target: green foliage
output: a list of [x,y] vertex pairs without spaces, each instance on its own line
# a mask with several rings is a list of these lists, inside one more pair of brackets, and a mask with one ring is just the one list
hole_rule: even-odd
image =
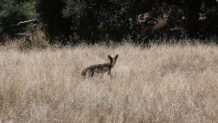
[[[63,12],[64,17],[66,17],[71,18],[72,22],[72,24],[71,28],[76,34],[80,36],[82,40],[90,41],[94,42],[105,39],[108,33],[110,37],[111,38],[119,38],[124,36],[120,33],[116,33],[119,31],[125,31],[125,28],[128,24],[128,18],[125,18],[126,14],[127,14],[124,7],[126,2],[119,2],[107,0],[95,0],[87,1],[73,0],[70,0],[66,1],[66,6]],[[120,36],[118,35],[121,34]]]
[[[185,32],[191,38],[198,38],[202,37],[207,33],[204,32],[211,32],[206,35],[216,34],[214,33],[218,31],[215,27],[212,32],[208,28],[217,23],[213,20],[217,20],[217,14],[216,4],[216,0],[168,0],[164,1],[160,0],[143,0],[139,1],[135,0],[128,1],[112,0],[91,0],[87,1],[83,0],[65,0],[66,6],[62,12],[65,18],[70,18],[72,21],[71,28],[74,33],[82,40],[93,43],[100,41],[104,41],[113,40],[120,41],[128,36],[132,37],[132,39],[142,41],[145,39],[147,41],[155,38],[172,37],[183,38]],[[150,17],[145,23],[140,23],[138,20],[138,15],[148,13],[149,13]],[[200,16],[199,15],[201,12],[207,15],[205,20],[199,20]],[[205,4],[204,9],[200,8]],[[214,22],[211,26],[209,22]],[[213,10],[213,14],[211,14],[211,10]]]
[[4,35],[13,36],[14,33],[18,33],[27,31],[26,25],[17,26],[17,23],[21,21],[27,21],[25,20],[36,18],[37,16],[35,9],[35,4],[33,0],[14,0],[6,1],[8,0],[4,0],[2,1],[1,2],[0,9],[1,9],[0,13],[0,17],[1,37],[4,33]]
[[64,17],[71,18],[72,22],[71,28],[76,34],[80,36],[81,40],[84,40],[90,42],[106,41],[111,40],[116,40],[121,41],[121,39],[126,38],[130,35],[136,37],[137,37],[137,34],[140,34],[140,30],[144,28],[143,26],[138,23],[137,16],[140,14],[144,14],[145,12],[154,11],[154,7],[157,10],[151,14],[154,15],[153,20],[155,20],[161,16],[157,14],[163,11],[160,7],[163,4],[157,4],[159,0],[144,0],[140,1],[134,0],[129,1],[107,0],[93,0],[89,1],[71,0],[66,0],[66,6],[63,12]]
[[27,18],[28,19],[33,19],[38,17],[38,14],[36,12],[36,3],[32,0],[31,1],[22,3],[22,9],[25,13],[25,15]]
[[5,1],[5,2],[2,6],[3,9],[2,10],[0,13],[0,26],[3,27],[3,31],[6,33],[12,33],[17,31],[16,29],[12,29],[12,27],[9,27],[16,24],[21,20],[25,20],[27,19],[23,11],[22,12],[22,8],[21,5],[17,5],[12,2],[14,1]]

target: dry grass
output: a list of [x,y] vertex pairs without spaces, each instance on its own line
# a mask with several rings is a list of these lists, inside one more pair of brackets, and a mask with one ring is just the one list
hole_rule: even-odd
[[[218,46],[194,45],[190,45],[182,46],[181,45],[171,46],[164,45],[158,46],[153,46],[149,49],[144,49],[129,44],[125,44],[116,48],[110,48],[102,46],[82,46],[66,49],[54,49],[50,48],[41,51],[35,50],[24,52],[20,52],[17,50],[0,48],[0,117],[1,121],[10,122],[23,122],[21,123],[30,122],[68,123],[73,122],[77,123],[94,122],[111,122],[116,123],[123,122],[146,123],[150,122],[161,123],[199,123],[218,122]],[[80,75],[83,68],[96,63],[103,63],[108,61],[107,54],[114,55],[118,53],[119,57],[115,66],[112,70],[113,77],[112,79],[105,74],[103,78],[95,77],[91,79],[82,79]]]

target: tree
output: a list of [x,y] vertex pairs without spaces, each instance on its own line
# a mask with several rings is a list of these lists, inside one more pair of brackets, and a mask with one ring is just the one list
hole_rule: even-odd
[[[39,0],[38,9],[39,14],[45,25],[44,28],[46,31],[48,37],[53,40],[56,39],[65,40],[73,40],[84,41],[88,43],[104,42],[108,42],[110,40],[121,41],[129,36],[135,41],[137,41],[146,43],[150,40],[154,39],[167,37],[167,40],[171,37],[175,36],[179,38],[184,38],[183,31],[191,38],[198,38],[202,33],[207,32],[208,35],[215,34],[217,29],[213,27],[213,31],[209,30],[208,25],[210,25],[209,27],[216,25],[215,21],[217,17],[217,8],[215,3],[214,5],[215,0],[143,0],[138,1],[138,0],[123,1],[119,0],[65,0],[51,1]],[[145,14],[149,12],[150,18],[143,23],[141,23],[138,19],[140,15]],[[205,15],[207,19],[199,20],[200,15]],[[206,6],[204,10],[202,10],[202,6]]]
[[37,0],[37,12],[39,13],[39,17],[42,21],[44,25],[43,24],[43,29],[45,32],[45,33],[51,44],[59,42],[59,43],[66,44],[69,40],[72,33],[71,29],[70,31],[71,24],[71,20],[68,18],[63,18],[62,11],[62,10],[65,6],[65,3],[61,0],[49,1],[51,0]]
[[37,16],[37,14],[35,12],[35,8],[34,1],[28,0],[12,0],[8,1],[6,0],[2,0],[0,6],[0,29],[1,34],[0,36],[2,41],[4,37],[7,36],[11,37],[15,35],[14,34],[19,32],[23,32],[27,31],[27,27],[26,25],[22,25],[18,26],[18,22],[23,21],[27,21],[25,20],[36,18]]
[[[120,33],[116,32],[119,30],[126,24],[125,19],[121,10],[122,9],[121,5],[115,2],[113,2],[109,0],[92,0],[88,1],[82,0],[67,0],[69,1],[65,1],[66,5],[65,9],[63,11],[64,17],[69,18],[71,18],[72,25],[71,28],[81,39],[82,40],[90,41],[93,43],[99,41],[106,40],[107,35],[111,36],[111,38],[117,38]],[[119,22],[123,21],[123,23]]]

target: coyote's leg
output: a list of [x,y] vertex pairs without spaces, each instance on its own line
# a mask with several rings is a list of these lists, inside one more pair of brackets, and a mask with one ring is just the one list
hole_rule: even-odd
[[93,77],[94,75],[94,71],[95,70],[91,71],[90,75],[89,76],[89,77]]
[[111,75],[111,70],[108,70],[108,75]]
[[110,75],[112,79],[111,69],[109,70],[108,71],[108,75]]

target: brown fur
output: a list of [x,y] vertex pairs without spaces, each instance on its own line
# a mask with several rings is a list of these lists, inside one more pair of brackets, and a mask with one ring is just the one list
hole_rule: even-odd
[[81,76],[86,77],[86,76],[91,77],[93,77],[95,73],[103,73],[108,72],[108,75],[111,75],[111,70],[114,66],[118,57],[118,53],[113,59],[109,54],[108,57],[110,61],[110,63],[100,64],[90,66],[82,71]]

